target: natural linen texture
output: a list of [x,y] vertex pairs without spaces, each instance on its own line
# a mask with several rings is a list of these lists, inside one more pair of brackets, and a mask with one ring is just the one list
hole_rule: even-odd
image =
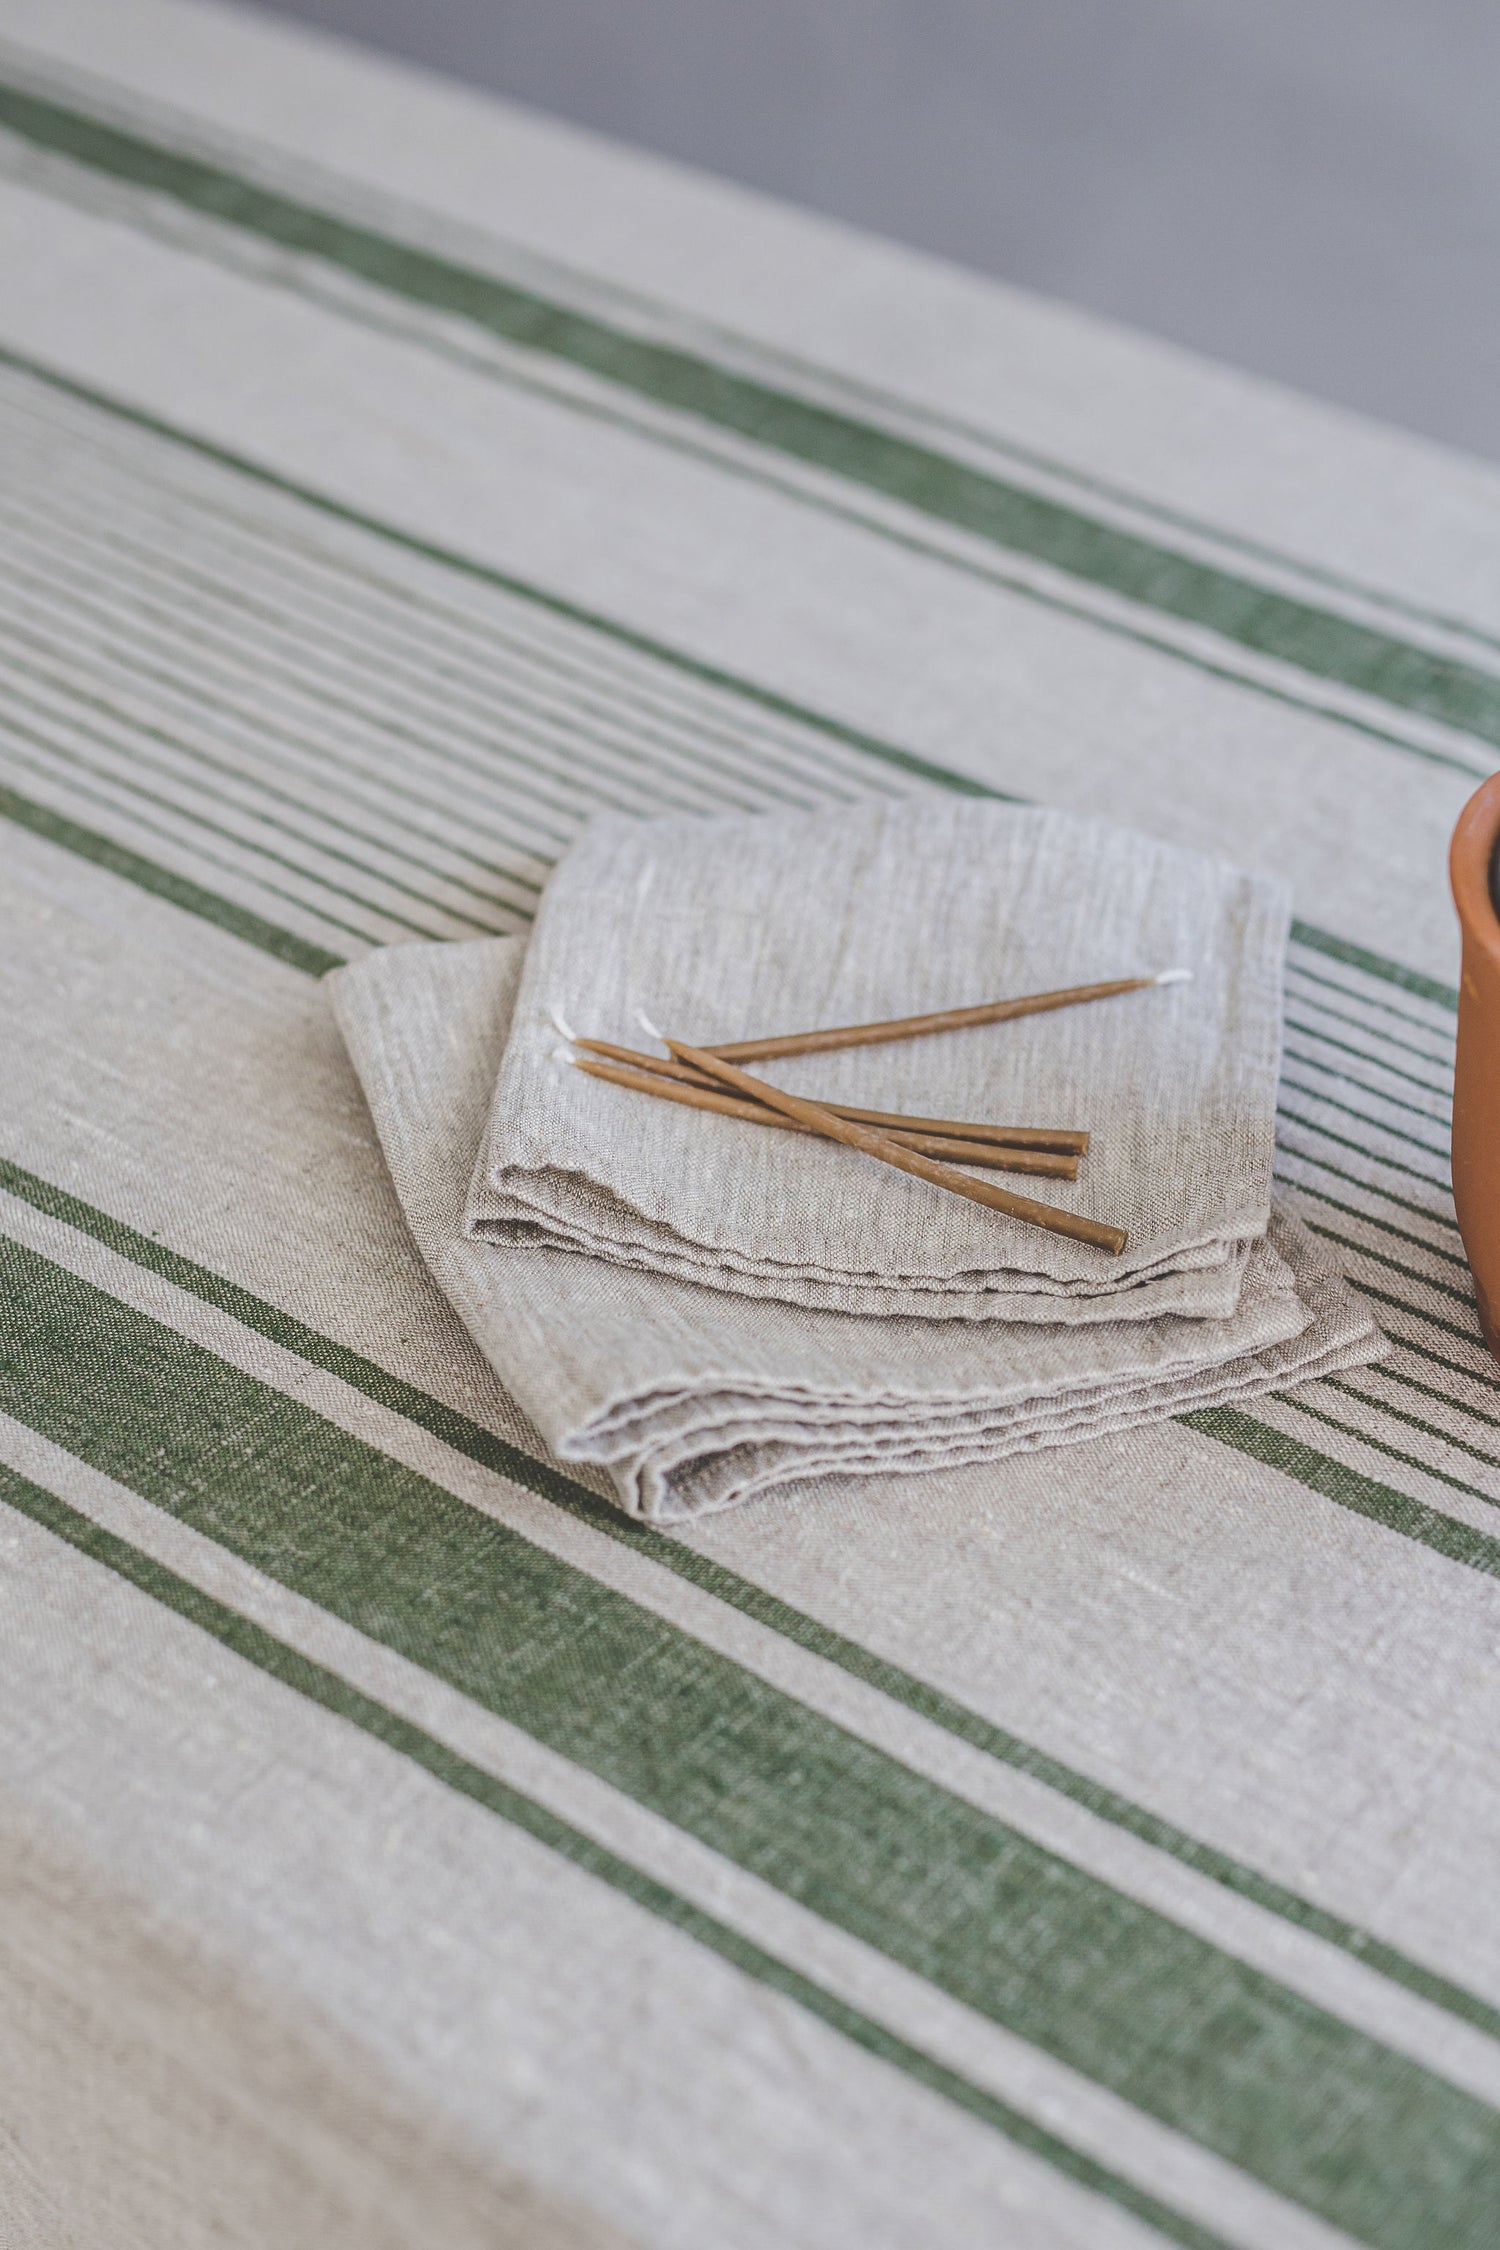
[[559,1457],[604,1467],[628,1513],[664,1521],[698,1515],[816,1475],[893,1473],[959,1466],[1088,1438],[1304,1380],[1377,1355],[1381,1345],[1372,1323],[1300,1222],[1281,1210],[1249,1254],[1240,1306],[1230,1319],[1106,1322],[1081,1326],[861,1318],[734,1296],[565,1250],[472,1241],[463,1232],[463,1196],[524,969],[521,940],[389,948],[329,977],[333,1001],[411,1231],[428,1265],[511,1392]]
[[[4,0],[0,456],[9,619],[0,668],[0,2245],[18,2250],[1495,2250],[1500,2192],[1500,1374],[1478,1330],[1446,1168],[1458,953],[1443,852],[1464,797],[1499,759],[1500,474],[985,282],[240,8],[184,0]],[[652,1439],[643,1485],[731,1392],[761,1410],[787,1355],[710,1354],[707,1321],[763,1306],[602,1261],[462,1240],[468,1152],[443,1171],[436,1106],[469,1087],[475,1144],[498,1067],[435,1002],[431,1044],[391,1061],[435,1176],[401,1177],[550,1433],[584,1432],[583,1466],[560,1464],[477,1348],[414,1245],[320,975],[379,946],[470,940],[520,933],[585,816],[776,813],[976,788],[1099,814],[1293,883],[1275,1184],[1390,1332],[1382,1362],[1072,1445],[911,1476],[834,1474],[662,1527],[602,1499],[605,1449]],[[833,1316],[802,1316],[796,1381],[837,1393]],[[945,1322],[950,1347],[1017,1346],[1018,1324]],[[1126,1026],[1187,987],[1091,1011]],[[893,936],[920,960],[945,904]],[[873,1206],[902,1187],[850,1155]],[[1041,1024],[974,1040],[1031,1054]]]
[[[1287,893],[1278,883],[1105,823],[1042,809],[912,798],[804,816],[593,822],[559,865],[543,897],[467,1212],[472,1233],[490,1242],[543,1243],[785,1304],[864,1314],[1056,1319],[1230,1313],[1239,1297],[1245,1245],[1268,1225]],[[1044,1199],[1130,1229],[1123,1257],[1027,1226],[837,1148],[670,1106],[567,1069],[557,1027],[640,1046],[640,1013],[698,1045],[889,1017],[1159,971],[1190,967],[1192,982],[959,1033],[778,1061],[764,1071],[789,1090],[865,1107],[1020,1124],[1088,1127],[1094,1138],[1078,1184],[1043,1182]]]

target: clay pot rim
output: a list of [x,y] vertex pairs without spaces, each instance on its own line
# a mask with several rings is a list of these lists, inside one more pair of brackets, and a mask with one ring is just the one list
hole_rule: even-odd
[[1450,882],[1465,940],[1481,948],[1495,969],[1500,972],[1500,922],[1491,885],[1497,849],[1500,844],[1500,772],[1486,780],[1465,805],[1454,831],[1450,852]]

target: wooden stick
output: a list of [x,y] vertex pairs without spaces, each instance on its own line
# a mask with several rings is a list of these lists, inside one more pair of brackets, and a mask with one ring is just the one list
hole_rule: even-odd
[[[1087,1152],[1090,1136],[1086,1130],[997,1126],[866,1110],[835,1103],[824,1103],[835,1114],[851,1121],[875,1125],[903,1135],[913,1133],[1078,1156]],[[706,1087],[715,1084],[704,1073],[663,1058],[604,1041],[574,1037],[573,1044],[587,1053],[685,1084]]]
[[973,1179],[961,1170],[928,1157],[869,1126],[839,1118],[828,1109],[784,1092],[716,1055],[675,1040],[663,1040],[675,1058],[701,1070],[748,1097],[779,1110],[831,1138],[929,1182],[1029,1224],[1088,1243],[1119,1256],[1128,1240],[1127,1231],[1023,1197],[989,1182]]
[[1190,971],[1168,971],[1156,976],[1138,977],[1037,994],[919,1016],[718,1045],[700,1051],[715,1057],[741,1063],[899,1040],[946,1031],[957,1030],[1099,1000],[1167,982],[1185,981]]
[[[590,1075],[686,1105],[814,1137],[814,1129],[759,1102],[738,1099],[714,1088],[701,1074],[684,1072],[682,1079],[582,1057],[573,1066]],[[993,1169],[1074,1180],[1079,1172],[1077,1155],[967,1141],[904,1130],[891,1136],[931,1157]]]

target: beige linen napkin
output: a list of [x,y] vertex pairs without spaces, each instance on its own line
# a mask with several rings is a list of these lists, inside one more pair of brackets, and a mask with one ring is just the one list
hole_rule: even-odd
[[[1106,823],[1042,809],[920,798],[805,814],[593,823],[555,871],[543,898],[467,1209],[471,1233],[496,1244],[546,1244],[747,1296],[848,1313],[1056,1321],[1232,1311],[1245,1270],[1245,1246],[1268,1225],[1287,896],[1280,885]],[[1181,967],[1194,981],[980,1029],[763,1065],[787,1089],[868,1107],[1020,1124],[1084,1126],[1095,1138],[1078,1184],[1045,1182],[1044,1199],[1130,1228],[1123,1258],[1023,1225],[840,1148],[682,1109],[576,1073],[559,1062],[559,1025],[631,1046],[647,1044],[637,1013],[698,1044],[895,1016]]]
[[626,1512],[662,1521],[688,1518],[821,1473],[907,1473],[1069,1442],[1279,1386],[1375,1356],[1384,1346],[1371,1321],[1298,1222],[1284,1213],[1248,1256],[1242,1302],[1232,1319],[1102,1323],[1090,1327],[860,1318],[723,1293],[561,1249],[474,1241],[463,1228],[465,1194],[522,972],[522,940],[389,948],[329,976],[330,995],[419,1251],[497,1372],[559,1458],[604,1467]]

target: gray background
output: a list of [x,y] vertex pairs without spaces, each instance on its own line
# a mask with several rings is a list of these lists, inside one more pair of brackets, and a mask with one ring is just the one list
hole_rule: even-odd
[[1500,459],[1500,0],[259,0],[277,12],[339,31],[577,121],[1127,322],[1445,441]]

